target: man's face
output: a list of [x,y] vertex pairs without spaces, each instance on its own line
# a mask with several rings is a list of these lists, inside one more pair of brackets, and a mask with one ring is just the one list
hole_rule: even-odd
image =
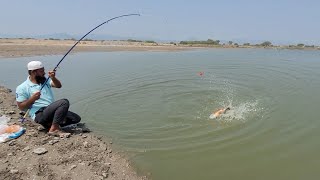
[[46,79],[45,75],[45,71],[44,68],[39,69],[35,70],[34,69],[35,76],[35,80],[36,78],[37,83],[43,84],[44,83]]
[[44,68],[39,68],[41,69],[34,70],[36,74],[36,76],[39,76],[44,77],[45,73],[45,72]]

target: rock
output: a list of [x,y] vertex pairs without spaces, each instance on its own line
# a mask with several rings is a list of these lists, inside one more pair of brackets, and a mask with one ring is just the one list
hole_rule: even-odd
[[8,112],[10,115],[15,114],[15,111],[10,111]]
[[45,131],[46,129],[41,125],[37,127],[37,130],[40,131]]
[[18,170],[17,169],[13,169],[9,171],[11,172],[9,173],[14,174],[18,173]]
[[71,135],[71,133],[64,133],[60,135],[60,139],[62,139],[69,138]]
[[11,140],[8,144],[10,146],[14,146],[15,144],[15,140]]
[[5,114],[10,115],[15,114],[15,111],[11,111],[13,110],[9,111],[5,111]]
[[70,167],[70,171],[71,170],[77,167],[77,165],[73,165]]
[[102,175],[105,179],[106,178],[108,177],[108,173],[102,173]]
[[60,141],[58,140],[50,140],[48,143],[48,144],[53,145],[58,142]]
[[36,148],[38,149],[34,149],[33,152],[34,153],[40,155],[47,153],[47,150],[44,148]]
[[90,129],[86,127],[82,127],[81,129],[83,133],[87,133],[92,131]]
[[83,144],[85,148],[89,147],[88,144],[88,142],[86,141],[84,142],[83,143]]
[[21,150],[24,152],[25,151],[29,151],[31,149],[29,148],[31,147],[27,146]]
[[19,114],[19,115],[24,116],[25,114],[25,112],[24,111],[20,111]]

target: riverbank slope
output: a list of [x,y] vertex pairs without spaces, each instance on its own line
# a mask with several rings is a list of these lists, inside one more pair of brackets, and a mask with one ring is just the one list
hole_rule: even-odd
[[[139,180],[148,179],[144,176],[138,176],[124,155],[112,151],[112,142],[105,141],[102,137],[98,137],[93,134],[88,132],[88,128],[82,125],[70,127],[69,130],[73,134],[68,138],[61,138],[49,136],[42,130],[40,126],[29,119],[24,123],[19,122],[20,114],[15,102],[15,98],[12,90],[0,86],[0,117],[4,115],[12,120],[8,123],[20,125],[26,128],[26,132],[19,138],[0,144],[0,180],[13,179],[48,179],[52,180],[87,179],[91,180],[102,179],[112,179],[117,180],[121,179],[134,180]],[[41,149],[43,152],[36,152]]]

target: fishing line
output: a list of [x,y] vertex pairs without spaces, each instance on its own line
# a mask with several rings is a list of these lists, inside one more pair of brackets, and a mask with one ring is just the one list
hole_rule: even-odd
[[[78,40],[67,52],[58,63],[53,70],[54,72],[58,68],[60,64],[65,58],[73,49],[77,44],[93,31],[103,25],[113,20],[124,17],[129,16],[140,16],[140,14],[124,14],[126,15],[122,15],[114,17],[100,24],[91,30]],[[23,117],[22,116],[21,122],[24,122],[25,119],[29,113],[30,110],[32,106],[27,110],[27,111]],[[48,77],[42,85],[40,89],[40,92],[48,81],[50,77]]]

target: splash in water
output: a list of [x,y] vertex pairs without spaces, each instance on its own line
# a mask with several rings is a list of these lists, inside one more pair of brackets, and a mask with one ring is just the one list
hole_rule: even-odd
[[229,105],[227,106],[230,107],[230,110],[226,112],[227,113],[221,115],[221,117],[216,120],[219,121],[225,121],[229,122],[234,121],[240,121],[245,122],[251,115],[256,114],[256,113],[258,110],[258,102],[243,102],[238,104],[232,105],[232,103]]
[[227,79],[220,78],[213,75],[208,74],[206,79],[209,83],[209,91],[213,92],[211,94],[208,98],[211,100],[207,101],[204,100],[205,104],[202,108],[198,113],[197,119],[210,119],[211,121],[210,115],[219,109],[229,107],[230,109],[217,118],[214,118],[215,121],[224,122],[245,122],[249,119],[253,117],[258,115],[259,107],[258,100],[254,99],[254,97],[244,97],[233,87],[231,82]]

